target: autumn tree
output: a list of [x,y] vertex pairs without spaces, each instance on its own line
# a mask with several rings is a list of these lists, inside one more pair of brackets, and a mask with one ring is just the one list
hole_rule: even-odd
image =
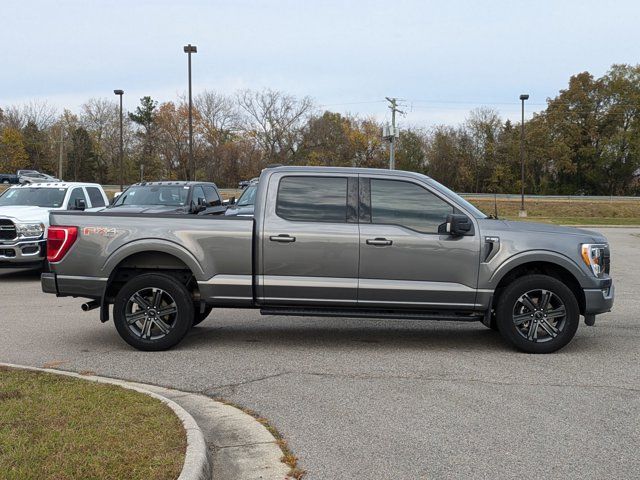
[[11,127],[5,127],[0,135],[0,170],[8,172],[14,172],[20,169],[28,167],[28,154],[26,150],[23,135],[19,129]]

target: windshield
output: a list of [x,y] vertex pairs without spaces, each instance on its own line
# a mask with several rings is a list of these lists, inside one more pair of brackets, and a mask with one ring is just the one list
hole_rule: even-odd
[[0,197],[0,206],[33,206],[53,208],[60,208],[63,204],[67,189],[63,188],[28,188],[22,187],[20,188],[11,188],[4,192]]
[[188,187],[173,185],[144,185],[142,186],[134,186],[129,188],[121,195],[117,199],[113,206],[129,205],[146,206],[150,205],[173,206],[184,206],[186,202],[189,190]]
[[245,206],[254,205],[255,201],[255,197],[257,189],[257,184],[252,184],[246,188],[238,200],[236,205],[241,206]]
[[471,213],[475,217],[481,219],[485,218],[489,218],[489,216],[485,214],[472,204],[456,193],[450,189],[432,179],[433,182],[437,184],[438,188],[447,194],[451,198]]

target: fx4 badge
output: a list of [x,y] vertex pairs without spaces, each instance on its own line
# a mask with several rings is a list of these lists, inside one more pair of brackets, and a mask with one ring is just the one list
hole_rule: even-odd
[[117,233],[116,228],[110,227],[83,227],[83,235],[87,236],[96,235],[106,237],[115,237]]

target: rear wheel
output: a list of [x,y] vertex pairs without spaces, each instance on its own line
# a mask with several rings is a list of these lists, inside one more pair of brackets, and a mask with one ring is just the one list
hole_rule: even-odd
[[211,312],[213,307],[208,305],[207,305],[202,313],[200,310],[200,306],[198,305],[194,305],[194,315],[193,326],[195,326],[199,324],[205,320],[209,315]]
[[530,353],[551,353],[565,346],[575,335],[579,322],[579,307],[574,294],[567,286],[555,278],[544,275],[528,275],[517,279],[504,289],[499,299],[496,309],[496,323],[503,338],[520,350]]
[[123,286],[116,296],[114,306],[114,323],[119,334],[128,343],[139,350],[152,351],[166,350],[178,344],[188,332],[192,325],[194,319],[193,302],[190,294],[184,285],[171,276],[162,274],[143,274],[132,279]]

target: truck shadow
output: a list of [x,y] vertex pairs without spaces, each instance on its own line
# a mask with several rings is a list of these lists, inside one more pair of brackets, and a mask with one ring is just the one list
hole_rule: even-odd
[[307,324],[301,326],[298,321],[288,326],[283,324],[282,320],[277,321],[277,325],[270,325],[266,322],[260,325],[250,325],[216,326],[215,321],[211,321],[193,329],[178,348],[232,347],[245,348],[250,344],[253,348],[289,346],[302,347],[309,349],[320,348],[375,348],[379,346],[386,349],[391,346],[401,348],[417,348],[482,350],[489,351],[510,349],[502,340],[499,334],[479,324],[466,324],[458,325],[434,321],[430,322],[410,322],[399,320],[385,320],[382,325],[380,320],[348,320],[348,325],[319,325],[324,319],[309,318]]
[[0,283],[4,282],[31,281],[40,281],[41,270],[36,268],[32,269],[8,269],[0,268]]

